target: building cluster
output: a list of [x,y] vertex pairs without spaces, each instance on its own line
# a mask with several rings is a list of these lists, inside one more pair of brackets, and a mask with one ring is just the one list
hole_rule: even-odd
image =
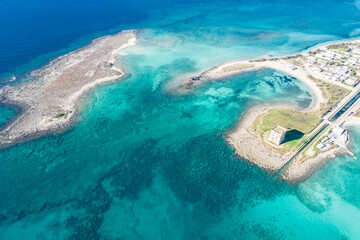
[[348,131],[345,129],[337,126],[333,128],[331,132],[324,137],[316,146],[319,150],[324,151],[328,150],[334,147],[339,147],[347,149],[346,144],[348,140]]
[[308,65],[313,72],[321,77],[329,80],[346,84],[350,86],[355,86],[359,83],[360,77],[360,44],[356,42],[345,44],[337,44],[322,48],[316,51],[310,52],[304,55],[306,64]]

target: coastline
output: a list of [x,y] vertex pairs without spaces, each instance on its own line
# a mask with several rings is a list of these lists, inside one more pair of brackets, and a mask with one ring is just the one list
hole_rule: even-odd
[[[259,105],[251,107],[244,112],[237,125],[225,138],[228,144],[234,148],[236,155],[251,163],[263,169],[271,175],[273,175],[285,166],[295,152],[291,151],[285,153],[281,153],[277,151],[268,144],[259,136],[251,132],[252,125],[256,119],[267,114],[270,110],[279,109],[294,109],[294,107],[282,104],[267,104],[259,106]],[[334,148],[332,150],[318,154],[316,157],[304,159],[298,157],[287,166],[286,170],[279,175],[280,178],[291,184],[296,184],[305,180],[311,176],[314,172],[322,167],[330,160],[335,158],[338,153],[345,152],[340,148]],[[308,110],[304,110],[304,112],[312,111],[313,109]]]
[[[320,49],[325,48],[334,44],[345,43],[356,41],[360,41],[360,38],[357,36],[345,39],[332,40],[317,44],[314,45],[302,50],[297,53],[292,54],[288,55],[265,55],[259,56],[255,58],[247,58],[239,60],[237,59],[233,59],[221,62],[220,62],[211,68],[207,70],[194,73],[186,74],[181,76],[182,81],[179,82],[175,81],[171,82],[168,87],[168,91],[174,94],[184,93],[187,90],[194,87],[198,87],[201,83],[200,82],[206,81],[211,80],[216,80],[222,78],[228,77],[246,72],[255,71],[260,69],[261,67],[229,73],[217,76],[212,76],[212,71],[218,69],[223,66],[230,65],[238,63],[247,63],[258,59],[262,59],[266,60],[274,58],[279,58],[294,57],[300,54],[303,54],[316,49]],[[190,86],[186,86],[187,83],[189,83],[189,79],[194,78],[194,76],[199,79],[193,82],[199,81],[199,83],[195,83],[196,84]],[[320,77],[316,75],[316,78],[320,78],[321,80],[325,80]],[[288,74],[292,76],[292,73],[285,72]],[[271,66],[267,68],[272,68]],[[277,69],[281,71],[283,70]],[[305,82],[302,83],[306,84]]]
[[[280,104],[275,105],[255,106],[250,108],[243,114],[235,128],[225,138],[228,144],[234,148],[237,155],[249,162],[256,165],[273,175],[274,173],[288,183],[295,184],[304,180],[311,176],[313,172],[326,164],[331,159],[341,152],[348,152],[341,148],[337,147],[333,149],[315,154],[313,149],[314,143],[311,144],[311,149],[307,149],[304,156],[296,156],[292,150],[285,153],[280,153],[259,136],[251,131],[254,121],[274,109],[282,109],[286,108],[296,110],[293,106],[284,106]],[[303,62],[300,54],[295,56],[285,58],[257,59],[236,61],[232,61],[220,64],[198,75],[187,77],[177,86],[180,93],[190,91],[207,81],[213,81],[239,74],[266,68],[274,69],[286,73],[300,81],[307,86],[313,97],[312,104],[307,108],[299,111],[317,114],[319,118],[324,118],[331,109],[325,113],[327,104],[330,100],[331,96],[328,91],[321,88],[322,84],[331,84],[335,87],[341,87],[346,90],[352,89],[344,84],[333,83],[319,76],[308,68]],[[360,125],[360,118],[351,117],[353,124]],[[343,102],[349,97],[347,95],[339,102]],[[326,48],[327,45],[321,47]]]
[[[117,53],[124,48],[132,46],[136,43],[136,31],[130,30],[113,35],[101,37],[84,47],[59,57],[43,67],[30,73],[35,79],[30,82],[26,82],[14,87],[6,86],[0,90],[0,99],[6,105],[11,105],[20,111],[0,129],[0,149],[51,133],[64,131],[75,124],[79,111],[78,100],[96,86],[125,78],[128,73],[121,67],[115,67]],[[206,81],[221,79],[246,72],[254,71],[264,68],[269,68],[284,72],[300,81],[308,87],[313,97],[313,101],[309,107],[299,111],[306,112],[319,110],[322,104],[328,102],[318,84],[311,77],[318,78],[305,68],[295,65],[290,59],[254,59],[250,60],[232,61],[220,64],[194,77],[188,76],[184,81],[180,81],[176,89],[187,91],[199,86]],[[287,108],[294,109],[294,107],[280,104],[250,107],[243,115],[236,128],[226,138],[227,143],[233,146],[237,155],[262,168],[271,173],[275,173],[285,165],[294,152],[290,151],[285,154],[278,152],[260,138],[250,131],[253,122],[260,116],[266,114],[269,110]],[[307,159],[305,164],[296,161],[292,162],[281,177],[288,182],[298,182],[308,177],[318,167],[324,165],[329,157],[340,151],[334,148],[334,150],[320,154],[314,158]]]
[[334,159],[340,154],[347,154],[342,149],[338,148],[333,149],[322,153],[313,158],[306,159],[303,163],[301,159],[297,159],[291,163],[281,175],[280,177],[288,183],[292,184],[296,184],[306,180],[311,176],[318,170],[324,166],[325,164]]
[[15,86],[6,86],[0,89],[0,97],[2,104],[14,107],[18,110],[21,110],[0,129],[0,149],[54,132],[60,132],[66,130],[74,124],[79,111],[78,100],[96,86],[126,78],[127,72],[121,67],[115,67],[117,53],[124,48],[135,45],[137,40],[136,35],[138,34],[133,30],[128,30],[112,35],[106,36],[93,40],[90,44],[79,49],[59,57],[50,62],[42,68],[33,71],[29,74],[35,79]]
[[249,108],[245,111],[237,125],[225,138],[228,144],[232,146],[235,150],[236,154],[247,161],[258,166],[263,169],[272,174],[279,170],[287,161],[291,157],[292,151],[286,154],[282,154],[271,148],[268,144],[264,143],[262,139],[258,136],[251,133],[251,128],[254,121],[259,117],[265,114],[272,109],[278,109],[290,107],[282,104],[273,105],[267,104],[260,106],[254,106]]
[[[299,68],[293,70],[289,68],[292,64],[288,61],[284,60],[276,61],[265,61],[257,62],[246,60],[244,61],[234,61],[223,63],[203,72],[198,75],[194,77],[188,77],[183,80],[180,84],[179,88],[186,91],[200,86],[202,84],[207,81],[211,81],[233,76],[243,73],[258,70],[262,68],[268,68],[276,70],[281,71],[297,79],[307,86],[314,97],[313,102],[309,109],[319,109],[321,103],[325,103],[326,100],[317,84],[308,77],[309,73],[304,70],[305,69]],[[238,65],[252,65],[252,67],[245,68],[239,70],[225,71],[223,70],[229,67],[235,66]]]

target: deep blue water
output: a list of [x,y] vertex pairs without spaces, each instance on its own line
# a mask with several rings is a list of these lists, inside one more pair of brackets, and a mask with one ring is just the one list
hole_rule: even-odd
[[[360,226],[359,163],[346,155],[332,161],[308,180],[296,186],[291,186],[270,177],[266,172],[236,157],[233,150],[225,142],[224,137],[236,124],[247,106],[268,102],[287,102],[304,108],[311,104],[311,93],[302,83],[280,72],[265,69],[206,84],[192,93],[181,95],[170,94],[167,89],[185,74],[203,70],[219,62],[237,58],[250,58],[265,55],[284,55],[298,52],[320,43],[357,36],[360,28],[360,11],[352,1],[120,1],[74,1],[51,2],[42,0],[28,1],[0,0],[0,70],[3,84],[8,83],[6,78],[14,74],[21,79],[26,78],[23,74],[44,64],[55,57],[89,43],[93,38],[125,29],[141,29],[137,46],[122,51],[123,63],[131,74],[126,80],[94,89],[81,103],[82,109],[78,124],[65,133],[54,134],[0,151],[0,239],[217,239],[358,239]],[[353,127],[350,132],[354,152],[359,155],[360,129]],[[6,108],[0,108],[0,126],[16,113]]]
[[[352,1],[289,1],[233,1],[229,0],[221,1],[191,1],[187,0],[165,1],[160,0],[122,1],[111,0],[99,1],[94,0],[88,1],[53,1],[35,0],[30,2],[23,0],[1,0],[0,5],[0,76],[7,77],[13,74],[20,74],[44,64],[50,59],[86,44],[95,37],[125,29],[140,28],[158,29],[167,33],[174,33],[183,41],[199,41],[209,45],[223,48],[237,46],[255,46],[257,50],[253,49],[250,55],[260,54],[266,51],[272,51],[279,54],[297,51],[323,41],[349,37],[357,33],[356,29],[360,27],[358,10]],[[241,56],[245,53],[237,52]]]

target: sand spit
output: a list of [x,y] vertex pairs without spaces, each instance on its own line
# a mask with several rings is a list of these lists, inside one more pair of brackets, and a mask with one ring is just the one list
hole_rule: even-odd
[[136,34],[134,30],[129,30],[113,35],[102,37],[95,40],[90,44],[82,48],[53,60],[47,65],[40,69],[33,71],[30,75],[35,79],[16,86],[6,86],[0,90],[0,100],[2,104],[15,105],[22,111],[0,131],[0,146],[4,147],[55,131],[64,129],[72,123],[78,111],[78,99],[92,88],[100,84],[121,79],[126,76],[126,72],[116,65],[116,54],[122,49],[136,44]]
[[315,98],[312,108],[317,109],[319,108],[321,103],[325,103],[327,101],[322,94],[321,90],[314,81],[309,78],[309,72],[302,68],[296,67],[290,62],[286,60],[281,60],[273,61],[265,60],[263,61],[235,61],[221,64],[210,69],[196,76],[186,78],[181,84],[180,89],[191,89],[199,86],[203,83],[207,81],[216,80],[246,72],[254,71],[258,70],[262,68],[269,68],[284,72],[289,75],[294,77],[305,84],[311,91]]

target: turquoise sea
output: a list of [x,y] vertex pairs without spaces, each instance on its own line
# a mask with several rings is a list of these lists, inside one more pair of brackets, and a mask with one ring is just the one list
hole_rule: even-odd
[[[252,239],[360,239],[360,162],[348,156],[338,156],[306,181],[296,185],[289,185],[270,176],[262,170],[235,156],[234,150],[227,145],[224,138],[235,126],[247,108],[255,104],[286,102],[304,108],[312,103],[312,93],[299,81],[281,72],[266,69],[208,83],[188,94],[176,95],[169,92],[170,88],[185,75],[200,71],[226,60],[294,54],[324,42],[357,37],[360,33],[360,11],[355,1],[297,1],[291,0],[257,1],[140,1],[90,0],[53,2],[41,0],[28,1],[14,0],[1,0],[0,5],[0,70],[2,85],[12,84],[31,79],[26,73],[43,65],[55,57],[87,44],[96,37],[126,29],[139,29],[139,44],[122,52],[121,59],[130,76],[123,81],[102,86],[91,91],[81,102],[81,111],[77,125],[64,133],[53,134],[0,151],[0,240],[27,239]],[[360,156],[360,127],[351,127],[350,132],[353,152]],[[0,128],[16,114],[15,109],[0,107]],[[14,74],[18,80],[9,81]]]

